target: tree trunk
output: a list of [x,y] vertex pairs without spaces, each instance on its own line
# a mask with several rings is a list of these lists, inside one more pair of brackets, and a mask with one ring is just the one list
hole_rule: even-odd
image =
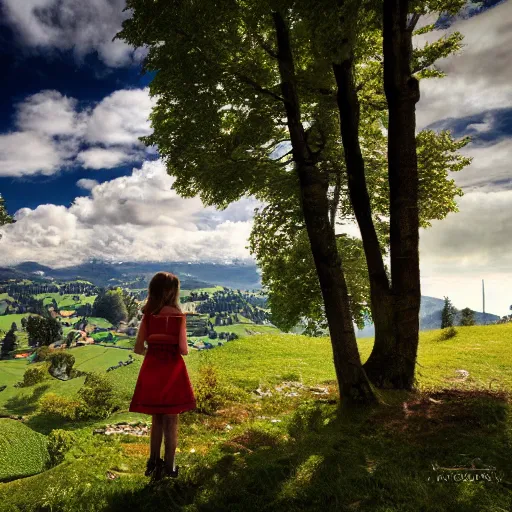
[[395,340],[393,330],[393,307],[390,286],[371,212],[371,205],[366,182],[364,162],[359,141],[360,109],[354,78],[354,58],[351,54],[348,59],[340,63],[333,63],[333,70],[337,85],[337,99],[340,116],[340,129],[345,156],[350,200],[360,229],[369,275],[372,317],[375,328],[375,341],[371,354],[364,367],[369,378],[377,387],[394,387],[393,376],[396,371],[395,364]]
[[281,85],[294,159],[300,182],[302,207],[306,226],[324,302],[326,315],[329,327],[335,368],[341,396],[348,403],[374,404],[377,400],[361,363],[353,327],[346,282],[337,247],[334,231],[329,223],[328,175],[318,170],[314,156],[308,147],[301,119],[300,106],[297,92],[294,65],[288,31],[285,21],[279,11],[273,14],[277,39],[279,70],[281,78]]
[[411,73],[412,41],[413,26],[408,26],[408,0],[384,0],[383,18],[384,86],[388,104],[389,116],[388,143],[388,170],[390,194],[390,241],[393,308],[394,313],[393,320],[396,348],[397,363],[400,370],[395,376],[395,388],[412,389],[414,385],[414,377],[419,337],[419,313],[421,298],[419,254],[418,174],[415,129],[415,106],[419,99],[419,82]]

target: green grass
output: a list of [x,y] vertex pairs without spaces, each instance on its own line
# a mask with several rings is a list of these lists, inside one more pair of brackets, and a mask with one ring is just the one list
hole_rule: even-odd
[[216,332],[220,333],[221,332],[235,333],[241,337],[248,336],[256,334],[280,334],[281,331],[277,328],[272,326],[266,325],[258,325],[253,323],[251,324],[236,324],[224,326],[218,326],[214,328]]
[[190,295],[191,292],[194,292],[198,294],[203,293],[207,293],[212,294],[216,292],[217,291],[223,291],[224,288],[221,286],[214,286],[216,287],[196,288],[198,289],[188,290],[184,289],[180,290],[180,297],[184,297],[185,296]]
[[[142,475],[148,452],[148,438],[114,438],[90,435],[93,423],[81,426],[88,445],[68,455],[65,463],[40,475],[0,486],[0,501],[9,510],[176,510],[311,511],[428,512],[495,512],[512,510],[512,414],[509,396],[489,393],[489,387],[512,393],[512,324],[459,328],[456,338],[439,342],[440,331],[421,332],[417,374],[420,393],[381,391],[382,405],[348,411],[306,390],[293,398],[277,393],[273,387],[284,380],[297,380],[307,384],[328,386],[331,401],[338,397],[329,339],[289,335],[257,335],[225,343],[223,348],[202,352],[191,351],[185,358],[193,386],[198,386],[200,362],[208,360],[216,366],[226,402],[213,416],[191,412],[180,416],[178,463],[181,467],[180,479],[150,486]],[[505,483],[485,482],[441,483],[429,482],[433,462],[446,467],[465,466],[477,458],[503,472]],[[108,373],[124,401],[126,408],[95,425],[126,421],[148,420],[150,416],[129,414],[127,408],[143,358],[135,355],[136,363]],[[128,357],[129,351],[91,346],[71,350],[79,370],[102,370]],[[72,394],[70,387],[80,385],[80,378],[68,382],[46,383],[19,392],[32,394],[46,385],[59,394]],[[11,382],[18,380],[23,367],[19,361],[4,361],[0,363],[0,378],[6,370]],[[256,399],[247,393],[262,385],[274,391],[271,397]],[[357,340],[363,362],[370,354],[372,339]],[[47,433],[52,427],[35,413],[29,424]],[[470,372],[466,382],[451,381],[459,368]],[[105,476],[107,470],[120,476],[111,482]],[[64,426],[75,429],[81,425]]]
[[[91,296],[87,296],[84,294],[66,294],[62,295],[58,292],[51,293],[44,293],[35,295],[34,297],[39,300],[43,300],[43,303],[45,306],[52,303],[53,299],[56,301],[59,309],[68,310],[72,310],[76,309],[81,306],[88,303],[92,305],[96,297],[95,295]],[[79,301],[75,301],[72,297],[78,296],[80,297]]]
[[253,324],[254,322],[248,318],[238,313],[237,315],[239,323],[249,324]]
[[135,344],[135,338],[119,338],[116,344],[117,347],[133,348]]
[[48,457],[48,453],[46,447],[46,437],[40,434],[35,432],[20,422],[15,420],[0,418],[0,482],[10,479],[18,478],[33,475],[41,472],[44,468]]
[[117,339],[115,335],[112,341],[106,341],[110,334],[110,332],[100,332],[98,333],[94,333],[90,335],[90,337],[99,342],[111,343],[114,344]]
[[16,314],[6,315],[0,316],[0,330],[6,331],[10,329],[13,322],[17,324],[18,328],[21,328],[21,319],[30,316],[34,314],[30,313],[26,313],[24,314]]
[[103,318],[97,317],[87,317],[88,324],[95,325],[100,328],[111,328],[113,327],[111,323],[107,320]]

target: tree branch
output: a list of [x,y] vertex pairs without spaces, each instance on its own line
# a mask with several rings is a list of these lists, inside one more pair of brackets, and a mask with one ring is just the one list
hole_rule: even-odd
[[284,98],[270,90],[261,86],[255,81],[249,77],[233,71],[234,76],[235,76],[244,83],[253,87],[257,91],[272,97],[276,100],[284,103],[285,102]]
[[276,51],[271,47],[271,45],[266,42],[259,34],[251,32],[251,34],[263,50],[265,50],[272,58],[277,59],[278,59],[278,55]]
[[413,32],[421,16],[421,14],[419,13],[414,13],[411,18],[409,25],[407,26],[407,30]]

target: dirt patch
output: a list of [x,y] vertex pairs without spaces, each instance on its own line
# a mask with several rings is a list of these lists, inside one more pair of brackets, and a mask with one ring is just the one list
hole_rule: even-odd
[[375,411],[368,419],[367,425],[376,425],[389,431],[422,435],[435,430],[448,429],[459,429],[463,424],[465,428],[480,428],[494,425],[505,419],[507,403],[511,403],[510,394],[502,391],[445,389],[436,392],[420,393],[412,395],[397,406],[385,407]]

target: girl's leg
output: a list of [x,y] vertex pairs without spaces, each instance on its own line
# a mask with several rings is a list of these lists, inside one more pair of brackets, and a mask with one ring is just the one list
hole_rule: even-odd
[[156,414],[152,416],[152,421],[150,437],[150,458],[157,461],[160,457],[162,440],[163,432],[163,414]]
[[175,453],[177,445],[178,435],[178,414],[165,414],[164,417],[164,425],[165,447],[165,462],[167,467],[175,471]]

